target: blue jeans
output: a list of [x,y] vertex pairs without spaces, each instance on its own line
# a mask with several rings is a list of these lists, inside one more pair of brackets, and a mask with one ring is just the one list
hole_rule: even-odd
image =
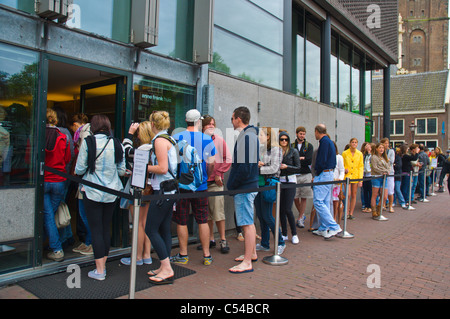
[[403,177],[402,175],[401,187],[402,193],[405,201],[409,202],[409,200],[413,201],[414,197],[415,190],[418,180],[418,176],[413,176],[412,179],[411,195],[410,192],[409,186],[410,180],[410,176],[408,176],[404,175]]
[[44,182],[44,207],[43,211],[44,217],[44,230],[46,235],[49,239],[49,243],[50,249],[54,252],[61,251],[62,247],[60,239],[59,232],[56,226],[55,219],[55,214],[61,202],[64,199],[66,182]]
[[236,221],[237,226],[246,226],[254,224],[254,204],[255,198],[257,194],[256,192],[252,193],[241,193],[234,196],[235,213]]
[[429,181],[428,183],[429,176],[425,176],[425,184],[424,181],[424,173],[419,173],[418,180],[419,193],[421,194],[419,196],[422,200],[424,197],[424,191],[425,193],[425,199],[427,195],[428,197],[429,195]]
[[[261,234],[261,245],[265,248],[270,248],[270,230],[275,235],[275,220],[272,213],[273,203],[266,202],[263,197],[260,191],[255,199],[256,214],[260,222]],[[285,243],[281,235],[281,231],[279,230],[278,246],[285,245]]]
[[402,193],[401,188],[402,181],[400,180],[396,180],[394,184],[394,204],[397,200],[401,206],[405,205],[406,203]]
[[[332,184],[325,184],[323,185],[317,185],[313,186],[313,190],[314,194],[313,203],[316,210],[320,225],[318,229],[319,231],[332,230],[339,230],[340,226],[335,221],[331,212],[331,198]],[[314,183],[328,182],[332,182],[334,179],[334,171],[324,172],[314,178]]]
[[85,209],[83,200],[82,199],[78,199],[79,209],[79,214],[82,221],[84,225],[86,230],[85,245],[87,246],[91,245],[92,241],[91,237],[91,233],[88,222]]

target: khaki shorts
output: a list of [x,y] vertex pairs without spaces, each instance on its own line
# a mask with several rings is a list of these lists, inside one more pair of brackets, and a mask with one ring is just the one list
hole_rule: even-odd
[[[210,198],[209,196],[208,207],[209,212],[208,216],[208,220],[212,220],[216,222],[218,221],[225,220],[224,197],[225,196],[211,196]],[[223,186],[219,186],[215,183],[208,183],[208,192],[214,192],[223,191],[224,187]]]
[[[296,193],[295,198],[313,198],[313,191],[311,186],[306,186],[302,187],[297,187],[296,189]],[[301,174],[297,175],[297,184],[311,183],[312,179],[312,174],[310,173],[308,174]]]

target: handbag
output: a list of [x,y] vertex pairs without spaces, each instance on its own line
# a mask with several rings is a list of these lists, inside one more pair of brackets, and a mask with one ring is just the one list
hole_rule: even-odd
[[62,201],[59,206],[55,214],[55,222],[58,229],[66,227],[70,225],[71,217],[68,207],[66,203]]
[[[272,190],[267,190],[262,192],[262,197],[264,201],[271,203],[275,202],[277,196],[276,189],[270,189]],[[279,184],[279,179],[278,179],[274,177],[269,177],[271,178],[267,178],[266,181],[265,186],[276,186],[278,182]]]

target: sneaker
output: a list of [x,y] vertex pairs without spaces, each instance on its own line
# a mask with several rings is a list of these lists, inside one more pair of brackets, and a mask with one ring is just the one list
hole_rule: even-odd
[[407,208],[408,210],[408,206],[405,204],[404,203],[401,207],[406,210]]
[[278,245],[278,255],[281,255],[284,251],[286,247],[286,245]]
[[221,240],[219,244],[220,246],[221,253],[224,254],[229,253],[230,249],[226,240]]
[[93,270],[88,273],[88,277],[93,279],[100,280],[104,280],[106,277],[106,270],[105,272],[101,274],[97,273],[97,270],[95,269]]
[[286,241],[288,240],[288,236],[283,236],[282,234],[282,238],[285,242]]
[[307,216],[303,216],[303,217],[297,220],[297,227],[302,228],[306,227],[305,226],[304,221],[305,223],[306,217]]
[[175,255],[170,257],[170,261],[176,263],[183,264],[187,264],[189,260],[189,258],[186,254],[186,256],[181,256],[179,253]]
[[297,244],[299,243],[299,239],[297,235],[293,235],[295,236],[292,236],[292,243],[296,245]]
[[258,243],[257,245],[256,243],[256,251],[270,251],[270,248],[267,248]]
[[152,258],[150,257],[148,258],[146,258],[142,259],[143,263],[147,265],[152,264]]
[[93,249],[92,245],[88,245],[90,246],[87,246],[84,250],[80,251],[81,254],[86,255],[93,255]]
[[311,232],[315,235],[316,235],[325,237],[327,234],[327,230],[319,231],[321,230],[315,230]]
[[206,257],[204,255],[203,260],[203,264],[206,265],[211,265],[212,261],[213,263],[213,258],[211,254],[210,256]]
[[61,251],[51,252],[47,254],[47,258],[54,261],[60,262],[64,260],[64,252],[63,250],[59,250]]
[[244,241],[244,237],[242,233],[238,233],[237,238],[237,240],[242,241],[240,242]]
[[88,246],[87,247],[85,243],[82,243],[76,247],[72,249],[72,251],[77,253],[81,253],[81,251],[85,250]]
[[[123,258],[119,261],[123,264],[128,266],[131,265],[131,258],[129,257],[125,257],[127,258]],[[138,266],[142,266],[144,263],[142,259],[140,260],[136,260],[136,265]]]
[[335,230],[329,230],[326,236],[324,236],[325,239],[329,239],[329,238],[333,237],[342,231],[342,230],[339,226],[339,229]]

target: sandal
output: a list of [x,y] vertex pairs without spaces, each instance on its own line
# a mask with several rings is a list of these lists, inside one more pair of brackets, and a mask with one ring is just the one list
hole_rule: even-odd
[[[242,255],[240,256],[235,258],[234,260],[237,262],[242,262],[244,259],[244,255]],[[252,258],[251,261],[253,262],[257,262],[258,260],[258,258]]]

